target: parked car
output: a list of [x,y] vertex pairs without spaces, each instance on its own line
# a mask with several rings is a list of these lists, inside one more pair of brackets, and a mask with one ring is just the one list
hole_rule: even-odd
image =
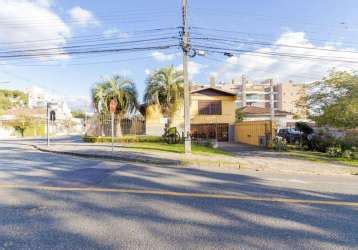
[[292,144],[299,143],[301,135],[301,132],[298,131],[292,128],[288,128],[284,129],[280,129],[277,135],[285,139],[287,142],[288,143]]

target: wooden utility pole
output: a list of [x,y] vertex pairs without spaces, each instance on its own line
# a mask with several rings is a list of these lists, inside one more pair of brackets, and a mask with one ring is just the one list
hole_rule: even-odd
[[49,131],[50,118],[49,120],[49,103],[47,103],[46,106],[47,106],[46,109],[46,132],[47,142],[47,146],[51,145],[50,144]]
[[183,62],[183,67],[184,89],[184,133],[185,153],[191,153],[191,146],[190,125],[190,95],[189,91],[188,68],[188,55],[190,47],[189,44],[188,23],[187,16],[187,0],[182,0],[182,20],[183,24],[182,31],[182,40]]
[[271,127],[270,143],[269,144],[271,148],[273,144],[273,140],[275,135],[275,127],[274,122],[275,118],[274,101],[274,92],[273,79],[271,79],[269,80],[270,86],[270,109]]

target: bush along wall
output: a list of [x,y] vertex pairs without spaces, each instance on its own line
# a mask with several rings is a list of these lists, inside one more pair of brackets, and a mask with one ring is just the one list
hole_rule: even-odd
[[[114,138],[114,142],[119,143],[125,143],[144,142],[162,142],[164,141],[163,137],[157,136],[140,136],[130,135],[132,136],[128,136],[116,137]],[[101,137],[89,136],[85,136],[81,138],[84,142],[93,143],[110,143],[112,142],[112,138],[110,137]]]

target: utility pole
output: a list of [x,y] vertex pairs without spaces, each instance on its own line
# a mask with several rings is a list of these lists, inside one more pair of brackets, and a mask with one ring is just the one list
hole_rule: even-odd
[[47,127],[46,131],[47,137],[47,146],[51,145],[50,144],[49,131],[49,122],[50,124],[49,119],[50,119],[49,116],[49,103],[47,103],[47,110],[46,108],[47,112],[46,119],[47,120],[47,124],[46,129]]
[[183,61],[183,66],[184,88],[184,134],[185,152],[186,154],[191,153],[191,148],[190,125],[190,95],[189,91],[188,68],[188,55],[190,47],[189,44],[188,23],[187,16],[187,0],[182,0],[182,20],[183,24],[182,31],[182,39]]
[[274,102],[274,92],[273,79],[271,79],[269,80],[270,86],[270,112],[271,124],[270,128],[271,126],[270,145],[271,146],[273,145],[273,141],[275,134],[274,128],[275,130],[274,121],[275,117]]

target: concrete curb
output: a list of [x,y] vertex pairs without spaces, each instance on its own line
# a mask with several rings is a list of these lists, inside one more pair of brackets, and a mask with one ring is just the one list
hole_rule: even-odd
[[153,164],[158,165],[181,165],[182,162],[179,160],[169,160],[155,159],[148,157],[141,158],[135,157],[130,157],[114,155],[94,154],[81,153],[75,152],[63,151],[53,150],[36,145],[32,144],[31,145],[32,147],[42,152],[52,153],[56,154],[69,155],[73,156],[90,158],[101,159],[115,160],[128,162],[145,163]]
[[[243,168],[247,168],[237,160],[233,161],[206,159],[205,160],[189,159],[184,158],[172,160],[168,159],[163,159],[152,157],[138,157],[138,155],[134,157],[130,157],[121,155],[97,154],[90,153],[92,154],[78,152],[64,151],[54,150],[43,145],[38,145],[30,143],[16,142],[11,142],[11,143],[25,146],[29,146],[37,150],[42,152],[58,154],[67,155],[78,157],[97,159],[117,161],[137,163],[144,163],[156,165],[177,166],[179,165],[185,167],[201,167],[203,166],[208,167],[212,167],[225,168],[227,167],[239,169]],[[134,153],[139,153],[138,151]]]

